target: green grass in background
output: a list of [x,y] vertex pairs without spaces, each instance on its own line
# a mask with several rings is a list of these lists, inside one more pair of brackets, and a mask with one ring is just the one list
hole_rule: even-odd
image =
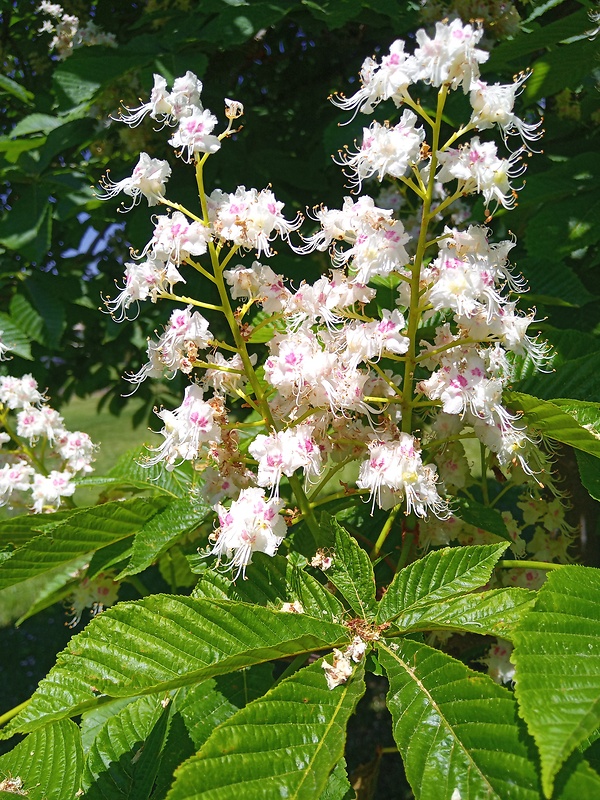
[[132,419],[141,403],[131,400],[118,417],[114,416],[105,408],[98,412],[99,395],[83,399],[75,397],[66,405],[61,408],[67,429],[71,431],[79,430],[88,433],[92,439],[99,447],[96,453],[93,474],[100,476],[106,474],[124,452],[144,444],[156,446],[162,441],[161,437],[153,433],[143,424],[134,429]]

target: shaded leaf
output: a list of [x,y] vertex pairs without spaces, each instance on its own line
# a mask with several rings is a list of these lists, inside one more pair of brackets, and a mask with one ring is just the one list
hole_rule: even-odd
[[212,511],[210,507],[187,500],[175,500],[162,511],[149,520],[136,535],[133,544],[131,559],[126,568],[117,576],[119,580],[126,576],[139,573],[151,564],[175,542],[184,535],[192,531],[201,524]]
[[375,592],[376,588],[372,564],[367,553],[334,518],[324,514],[321,519],[321,525],[332,532],[334,549],[331,566],[327,570],[327,579],[336,586],[353,611],[363,618],[373,618],[376,611],[376,605]]
[[157,696],[141,698],[127,705],[109,718],[96,734],[87,755],[82,782],[86,798],[93,800],[124,797],[128,800],[145,800],[149,797],[159,765],[161,753],[165,740],[171,703],[165,709]]
[[539,592],[535,606],[522,620],[514,636],[515,649],[512,656],[516,669],[516,694],[521,712],[535,740],[541,755],[543,785],[546,795],[550,797],[555,776],[564,762],[582,740],[600,727],[600,573],[595,569],[579,566],[567,566],[551,572]]
[[125,538],[140,530],[146,521],[159,511],[164,504],[164,501],[136,498],[122,502],[108,503],[90,508],[60,522],[46,535],[41,535],[31,540],[14,552],[12,556],[0,565],[0,589],[44,573],[83,554],[95,551],[107,545]]
[[214,731],[198,753],[179,768],[168,800],[190,800],[204,796],[216,800],[232,797],[241,791],[246,800],[271,796],[313,800],[325,790],[329,775],[343,755],[347,723],[365,689],[361,664],[355,668],[355,674],[345,683],[332,690],[328,690],[320,660],[299,671],[276,686],[262,698],[249,704]]
[[497,509],[485,506],[469,498],[463,497],[455,497],[452,504],[456,506],[456,515],[466,523],[473,526],[512,542],[504,521],[501,514]]

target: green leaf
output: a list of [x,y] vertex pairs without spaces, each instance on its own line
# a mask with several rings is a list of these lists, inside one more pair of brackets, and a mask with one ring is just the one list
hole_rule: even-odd
[[600,457],[600,437],[592,431],[578,423],[574,416],[554,403],[542,400],[523,393],[509,392],[504,395],[507,403],[513,410],[523,411],[523,419],[529,426],[538,430],[545,436],[596,456]]
[[407,778],[416,797],[425,800],[436,797],[448,800],[457,792],[461,798],[504,800],[509,797],[521,800],[540,800],[539,786],[530,744],[519,726],[516,705],[510,692],[494,683],[486,676],[468,669],[465,665],[438,650],[408,639],[402,639],[395,642],[380,641],[377,646],[380,660],[386,671],[390,682],[388,706],[392,714],[394,736],[403,759]]
[[25,117],[21,120],[17,124],[10,132],[11,138],[15,138],[33,133],[37,133],[41,132],[47,134],[55,128],[59,127],[62,123],[61,118],[36,112]]
[[600,502],[600,459],[582,451],[575,451],[580,477],[583,484],[589,493],[591,497]]
[[19,251],[27,260],[36,262],[45,257],[49,247],[49,235],[51,220],[51,207],[48,201],[50,190],[42,181],[30,184],[17,184],[13,187],[12,206],[11,212],[0,221],[0,244],[10,250]]
[[432,630],[454,630],[496,636],[511,641],[514,629],[522,617],[530,608],[535,598],[535,593],[519,588],[503,588],[482,592],[477,592],[442,600],[412,611],[403,612],[393,620],[394,629],[405,633],[410,632]]
[[485,506],[469,498],[463,497],[456,497],[453,502],[456,507],[456,515],[466,523],[480,529],[493,534],[510,542],[512,541],[500,512],[496,509]]
[[140,530],[144,524],[164,506],[164,500],[158,499],[151,500],[136,498],[128,501],[108,503],[90,508],[59,523],[46,535],[41,535],[31,540],[14,552],[12,556],[0,565],[0,589],[10,586],[46,572],[83,554],[95,551],[112,543],[128,537]]
[[532,611],[525,615],[514,636],[515,649],[512,657],[516,667],[516,694],[521,712],[540,751],[543,787],[547,797],[551,796],[554,779],[560,767],[581,741],[600,726],[600,573],[596,569],[580,566],[566,566],[549,574]]
[[53,83],[62,108],[71,108],[90,101],[101,88],[128,71],[151,61],[151,54],[126,54],[121,50],[117,51],[104,47],[96,46],[92,48],[80,48],[74,51],[68,60],[62,62],[53,72]]
[[172,703],[163,708],[159,696],[141,698],[127,705],[116,714],[110,717],[97,733],[87,755],[82,782],[86,800],[100,800],[123,797],[129,800],[148,800],[160,762],[160,756],[165,742]]
[[364,619],[373,618],[376,612],[376,601],[375,594],[376,588],[372,564],[366,552],[335,519],[327,515],[321,515],[321,526],[331,531],[334,537],[334,551],[331,565],[327,571],[327,579],[334,584],[348,603],[353,611]]
[[0,75],[0,92],[7,93],[12,95],[22,102],[31,105],[34,95],[24,87],[10,78],[4,75]]
[[67,647],[59,656],[55,666],[40,684],[30,703],[1,733],[3,738],[17,731],[30,731],[51,720],[77,714],[107,700],[100,696],[123,697],[160,692],[191,684],[250,665],[278,658],[311,652],[348,642],[351,638],[345,626],[311,618],[304,614],[287,614],[259,607],[217,599],[199,600],[183,596],[153,595],[133,603],[120,603],[93,619],[83,632],[71,639]]
[[516,387],[520,394],[525,393],[547,400],[567,397],[584,401],[600,402],[600,351],[568,361],[557,368],[552,374],[535,375],[525,379]]
[[214,800],[242,796],[247,800],[269,797],[285,797],[297,800],[313,800],[321,795],[327,785],[329,775],[343,755],[347,723],[364,691],[362,664],[358,665],[353,676],[343,684],[329,691],[320,660],[297,672],[276,686],[262,698],[249,704],[214,731],[198,753],[176,770],[176,779],[167,800],[199,800],[204,797]]
[[43,344],[44,343],[42,333],[44,325],[43,320],[23,295],[15,294],[11,299],[9,309],[11,316],[14,320],[18,320],[19,327],[30,339]]
[[[41,728],[28,736],[11,751],[0,757],[0,780],[9,777],[21,779],[24,791],[29,800],[63,800],[67,798],[74,798],[79,790],[83,764],[83,758],[79,730],[76,724],[68,720],[61,720]],[[17,794],[10,794],[11,798]]]
[[292,556],[288,557],[280,556],[271,557],[261,553],[256,553],[246,571],[247,580],[243,581],[233,582],[221,573],[209,568],[203,570],[201,579],[194,591],[195,597],[218,597],[266,606],[279,610],[285,602],[300,601],[305,613],[318,619],[328,619],[334,622],[344,618],[344,608],[338,599],[306,571],[301,563],[294,563]]
[[197,751],[203,745],[215,728],[219,726],[249,702],[263,696],[273,685],[272,666],[268,664],[261,664],[203,682],[188,689],[183,700],[178,700],[178,707]]
[[543,97],[555,94],[565,88],[576,90],[579,86],[580,81],[590,73],[590,65],[596,56],[597,50],[595,43],[587,37],[547,53],[532,64],[532,75],[525,86],[523,96],[526,104],[530,104]]
[[3,344],[9,348],[12,354],[16,355],[29,361],[33,360],[31,350],[30,339],[14,322],[7,314],[0,312],[0,329],[2,332],[2,338]]
[[189,497],[191,481],[188,475],[182,470],[176,469],[172,471],[164,469],[162,464],[147,465],[149,452],[147,447],[142,446],[129,450],[120,457],[116,464],[107,474],[106,479],[100,479],[100,483],[120,485],[128,485],[142,489],[161,490],[165,493],[181,498]]
[[349,782],[347,772],[346,761],[342,758],[330,774],[325,788],[319,800],[355,800],[356,794]]
[[23,546],[30,540],[40,534],[48,531],[60,523],[83,512],[86,509],[63,509],[50,515],[46,514],[31,514],[0,520],[0,547],[11,545],[18,548]]
[[168,507],[149,520],[136,535],[133,544],[131,559],[127,567],[117,576],[117,581],[126,576],[136,574],[147,568],[175,542],[184,535],[194,530],[201,524],[212,511],[210,507],[187,500],[174,500]]
[[485,585],[488,581],[495,565],[509,545],[503,543],[489,545],[446,548],[431,552],[423,558],[411,564],[396,574],[379,604],[377,622],[392,621],[401,614],[407,614],[417,610],[423,611],[426,607],[457,596],[466,594]]

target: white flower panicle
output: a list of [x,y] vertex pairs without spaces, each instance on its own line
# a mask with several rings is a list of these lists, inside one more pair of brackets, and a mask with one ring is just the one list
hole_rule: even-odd
[[[75,478],[88,474],[93,471],[92,464],[96,448],[88,434],[80,431],[68,431],[60,414],[48,405],[47,399],[39,390],[36,380],[29,373],[19,378],[8,376],[0,376],[0,484],[0,505],[13,509],[24,506],[37,513],[50,512],[58,509],[64,498],[72,496],[76,488]],[[15,415],[16,420],[7,420],[12,411]]]
[[103,32],[93,21],[89,20],[82,26],[79,19],[76,15],[67,15],[61,5],[43,0],[37,8],[38,13],[44,14],[51,18],[44,21],[39,33],[49,33],[54,34],[49,46],[50,51],[55,51],[59,59],[63,60],[72,54],[73,50],[85,45],[92,46],[101,45],[111,47],[117,47],[115,34]]
[[[201,105],[202,84],[192,72],[176,80],[171,90],[158,74],[148,102],[123,111],[120,120],[134,127],[147,115],[160,126],[170,126],[169,141],[181,159],[195,168],[201,203],[198,216],[165,198],[170,166],[143,153],[131,179],[102,183],[106,198],[124,192],[136,204],[144,195],[149,205],[164,204],[173,211],[155,217],[152,239],[125,265],[125,281],[108,309],[120,320],[141,301],[165,299],[182,303],[158,338],[147,341],[148,361],[129,380],[136,386],[149,377],[191,376],[182,404],[174,410],[160,409],[163,443],[154,449],[148,464],[165,463],[168,470],[188,460],[203,478],[203,496],[217,511],[220,525],[211,538],[211,552],[239,578],[256,550],[274,555],[287,529],[280,511],[290,498],[290,524],[331,493],[339,497],[358,493],[372,507],[417,516],[424,546],[486,535],[469,529],[449,513],[448,495],[468,490],[474,476],[460,438],[479,438],[491,466],[506,478],[534,484],[533,472],[543,461],[534,438],[502,399],[517,357],[528,356],[540,368],[547,360],[546,346],[529,334],[535,312],[520,312],[517,303],[526,283],[513,273],[508,259],[515,240],[491,243],[487,227],[464,224],[471,215],[466,196],[480,193],[489,213],[516,205],[515,181],[524,171],[523,157],[541,134],[539,122],[524,122],[513,109],[525,76],[506,86],[485,84],[479,73],[488,53],[479,48],[483,27],[455,19],[417,32],[411,53],[400,40],[378,61],[370,57],[362,64],[360,89],[350,98],[338,96],[332,101],[341,109],[371,114],[380,103],[392,101],[393,122],[379,119],[364,127],[361,142],[337,156],[353,190],[360,192],[367,181],[391,182],[408,196],[383,190],[377,203],[371,196],[345,197],[340,208],[316,206],[310,214],[314,230],[292,244],[302,216],[288,220],[271,187],[204,190],[203,167],[207,158],[218,151],[244,107],[235,100],[225,99],[226,130],[217,134],[217,117]],[[291,285],[260,259],[273,256],[276,238],[284,239],[298,255],[318,253],[329,262],[318,277]],[[461,90],[471,101],[470,117],[445,141],[441,137],[446,94]],[[323,665],[331,688],[348,678],[363,642]],[[193,300],[174,293],[193,271],[210,281],[213,294]],[[496,125],[505,139],[518,134],[523,145],[504,158],[483,133]],[[214,338],[207,320],[195,307],[223,312],[232,336]],[[51,422],[31,412],[20,423],[28,436],[50,435]],[[336,493],[331,478],[350,461],[355,463],[359,476]],[[411,87],[424,82],[426,96],[437,92],[437,102],[422,103]],[[20,481],[31,480],[25,465],[15,465]],[[267,345],[266,360],[254,351],[261,342]],[[75,468],[75,455],[65,469]]]

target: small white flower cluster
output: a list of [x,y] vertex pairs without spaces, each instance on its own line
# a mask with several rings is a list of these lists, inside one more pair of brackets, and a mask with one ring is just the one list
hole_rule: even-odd
[[212,548],[211,552],[218,560],[227,559],[228,566],[234,573],[234,577],[244,576],[246,567],[251,561],[252,553],[257,551],[273,556],[287,532],[286,524],[282,516],[278,513],[284,503],[279,499],[265,499],[263,489],[251,487],[242,490],[237,500],[233,500],[229,509],[219,504],[215,507],[218,514],[219,526],[211,535]]
[[367,645],[359,636],[355,636],[344,652],[334,647],[333,654],[334,658],[331,664],[324,659],[321,665],[324,670],[328,688],[331,690],[340,685],[348,680],[354,670],[353,663],[359,663],[362,659],[366,651]]
[[66,602],[67,610],[73,616],[67,626],[73,628],[78,625],[85,609],[89,607],[91,615],[95,616],[116,602],[120,585],[119,582],[114,581],[112,575],[105,573],[100,573],[92,579],[86,576],[79,582]]
[[[62,416],[49,406],[32,375],[28,374],[20,378],[0,375],[0,458],[3,462],[0,472],[0,504],[12,508],[25,505],[37,513],[57,510],[63,498],[72,496],[76,488],[74,477],[91,473],[95,447],[88,434],[80,431],[70,432],[65,428]],[[43,461],[39,459],[36,450],[37,443],[44,443]],[[59,469],[46,469],[45,463],[58,465]],[[16,426],[9,412],[14,412]],[[30,500],[25,496],[30,493]]]
[[54,35],[49,47],[50,51],[55,51],[59,59],[63,60],[72,54],[73,50],[84,45],[102,45],[116,48],[117,44],[114,34],[104,32],[90,20],[82,26],[77,16],[66,14],[61,5],[43,0],[36,11],[49,17],[40,28],[40,33],[49,33]]

